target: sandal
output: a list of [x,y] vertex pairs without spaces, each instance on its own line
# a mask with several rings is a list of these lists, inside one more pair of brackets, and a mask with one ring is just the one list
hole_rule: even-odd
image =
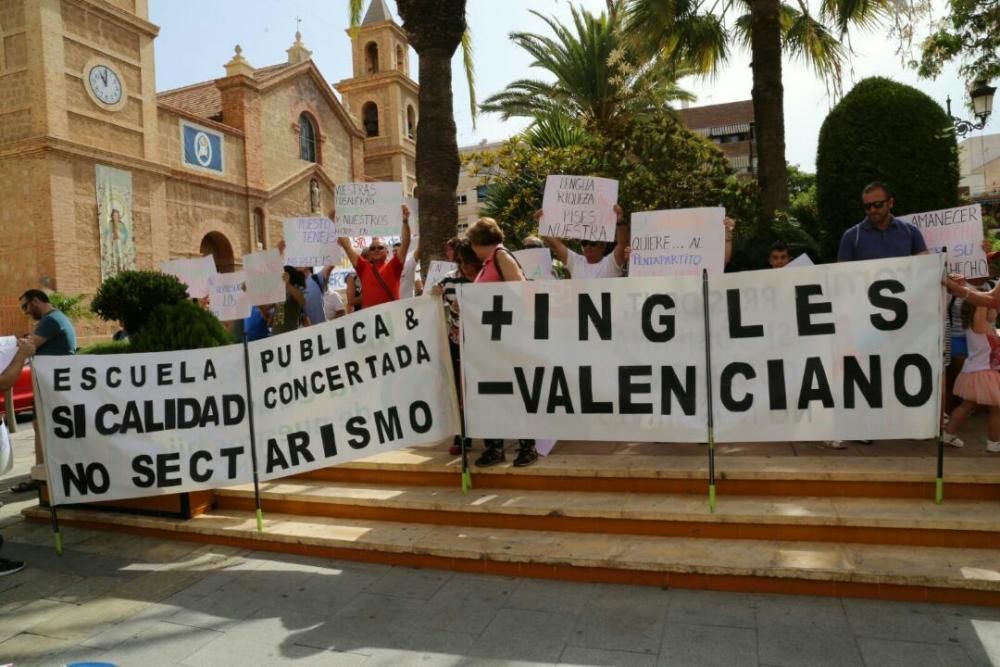
[[9,489],[10,493],[19,494],[34,491],[40,488],[41,484],[38,480],[30,479],[32,480],[23,481]]

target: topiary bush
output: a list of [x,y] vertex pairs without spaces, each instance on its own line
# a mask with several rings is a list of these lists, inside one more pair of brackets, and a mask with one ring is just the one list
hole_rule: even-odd
[[154,271],[123,271],[105,280],[98,289],[91,303],[91,309],[103,320],[123,323],[130,336],[142,331],[153,310],[159,305],[168,305],[188,300],[187,287],[174,276]]
[[860,204],[863,187],[875,180],[886,182],[892,189],[895,199],[894,214],[901,215],[950,207],[958,205],[958,150],[951,121],[939,104],[918,89],[880,77],[873,77],[860,81],[828,115],[821,128],[817,154],[817,204],[821,221],[819,241],[826,259],[834,259],[841,236],[846,229],[863,219],[864,213]]
[[96,355],[119,354],[128,353],[133,351],[130,347],[128,340],[122,341],[106,341],[95,343],[79,350],[77,354],[91,354]]
[[134,334],[129,334],[128,352],[156,352],[182,350],[221,346],[236,342],[221,322],[209,311],[186,299],[172,303],[163,303],[151,309],[143,327]]

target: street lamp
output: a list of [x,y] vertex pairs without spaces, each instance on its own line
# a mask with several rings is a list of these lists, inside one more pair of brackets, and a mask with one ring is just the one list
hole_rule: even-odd
[[996,88],[988,85],[986,80],[975,81],[974,87],[969,92],[973,105],[973,111],[978,123],[957,118],[951,114],[951,103],[950,96],[946,97],[948,115],[953,123],[957,134],[962,138],[971,131],[983,129],[992,111],[993,98]]

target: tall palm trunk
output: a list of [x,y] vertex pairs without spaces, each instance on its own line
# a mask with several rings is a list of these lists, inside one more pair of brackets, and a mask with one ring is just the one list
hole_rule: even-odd
[[456,233],[458,218],[456,192],[460,167],[453,107],[451,61],[466,29],[465,12],[466,0],[397,0],[397,6],[410,42],[419,57],[419,103],[420,111],[416,144],[416,164],[420,225],[420,259],[425,276],[429,260],[442,258],[444,242]]
[[782,54],[779,0],[751,0],[751,40],[753,87],[752,93],[758,153],[758,169],[757,176],[761,193],[761,206],[766,214],[771,215],[775,210],[787,208],[788,202],[787,177],[785,157],[785,137],[783,107]]

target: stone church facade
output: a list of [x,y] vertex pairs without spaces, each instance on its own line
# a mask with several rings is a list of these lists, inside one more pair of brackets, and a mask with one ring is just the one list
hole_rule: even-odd
[[409,194],[415,187],[415,130],[418,86],[409,76],[408,42],[383,1],[374,0],[352,40],[353,78],[338,83],[339,101],[297,34],[284,63],[254,68],[237,49],[221,78],[159,93],[155,89],[154,42],[159,29],[148,21],[148,0],[0,0],[0,299],[14,297],[32,286],[92,295],[105,273],[123,268],[155,269],[164,260],[212,253],[221,272],[239,267],[243,254],[278,243],[283,218],[328,211],[336,183],[364,180],[400,180]]

